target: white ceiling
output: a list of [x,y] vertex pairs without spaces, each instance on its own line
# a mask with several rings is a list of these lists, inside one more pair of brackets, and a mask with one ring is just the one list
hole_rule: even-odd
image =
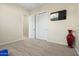
[[29,11],[30,11],[43,5],[43,3],[21,3],[17,4],[21,6],[22,7],[23,7]]

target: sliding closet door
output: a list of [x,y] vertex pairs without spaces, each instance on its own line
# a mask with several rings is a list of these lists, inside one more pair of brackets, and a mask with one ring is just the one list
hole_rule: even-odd
[[38,39],[47,40],[48,38],[48,26],[49,14],[45,12],[43,13],[39,13],[41,14],[36,15],[36,39]]

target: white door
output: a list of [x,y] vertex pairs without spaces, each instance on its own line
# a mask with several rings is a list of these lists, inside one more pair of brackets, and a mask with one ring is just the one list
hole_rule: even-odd
[[38,39],[47,40],[48,38],[48,23],[49,17],[49,13],[45,12],[43,13],[39,13],[41,14],[36,15],[36,39]]

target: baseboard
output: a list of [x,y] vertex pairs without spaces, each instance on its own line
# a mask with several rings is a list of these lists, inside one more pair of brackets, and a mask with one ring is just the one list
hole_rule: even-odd
[[64,43],[58,42],[47,40],[49,42],[55,43],[61,45],[67,46],[68,45]]
[[0,45],[4,45],[12,43],[19,41],[21,40],[16,40],[8,42],[0,43]]
[[79,57],[79,51],[75,46],[75,49]]

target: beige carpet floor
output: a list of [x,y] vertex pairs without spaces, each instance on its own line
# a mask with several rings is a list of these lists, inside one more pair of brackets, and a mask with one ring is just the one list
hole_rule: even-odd
[[0,49],[4,48],[8,48],[9,50],[10,57],[11,56],[77,56],[77,54],[74,48],[68,48],[67,46],[59,45],[54,43],[46,42],[48,41],[38,40],[31,39],[27,39],[25,40],[17,41],[17,42],[5,45],[1,45],[0,48]]

